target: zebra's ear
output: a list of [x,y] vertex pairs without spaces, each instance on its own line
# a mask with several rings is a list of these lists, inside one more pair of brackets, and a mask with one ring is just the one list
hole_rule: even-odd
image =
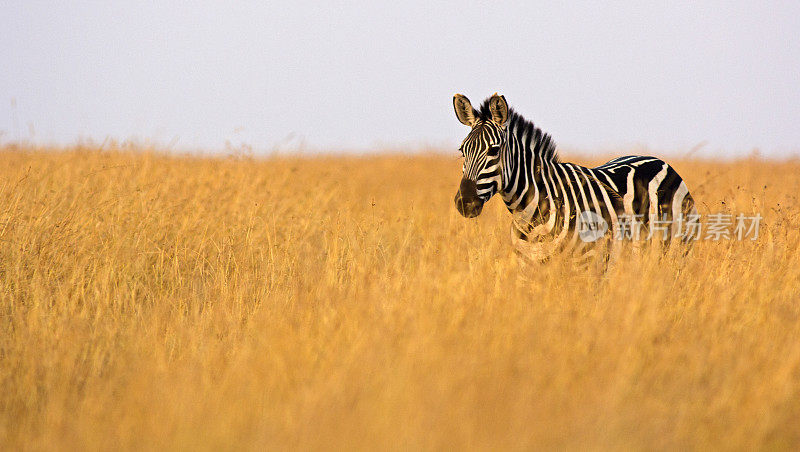
[[501,125],[505,125],[508,119],[508,106],[505,97],[496,93],[489,99],[489,107],[492,118],[493,121]]
[[468,98],[460,94],[455,94],[453,98],[454,109],[458,119],[461,123],[470,127],[473,127],[476,121],[477,113],[473,108]]

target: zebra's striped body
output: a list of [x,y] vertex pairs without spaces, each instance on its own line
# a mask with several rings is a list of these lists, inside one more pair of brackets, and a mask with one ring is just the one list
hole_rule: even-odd
[[[633,218],[639,221],[642,235],[662,239],[668,244],[680,225],[688,217],[697,215],[693,200],[685,183],[672,167],[658,158],[642,156],[619,157],[593,169],[559,161],[554,144],[550,137],[518,114],[509,110],[503,97],[495,95],[485,102],[479,111],[473,110],[466,97],[456,95],[454,101],[457,117],[472,128],[461,147],[464,158],[464,175],[455,205],[464,216],[471,217],[479,214],[483,204],[496,193],[500,194],[508,209],[513,214],[512,237],[519,253],[536,260],[544,260],[556,253],[578,251],[586,256],[596,253],[598,244],[612,246],[613,240],[585,241],[579,234],[582,213],[589,212],[603,219],[608,228],[605,238],[612,239],[625,230],[623,222]],[[689,235],[682,238],[685,242],[694,238]]]

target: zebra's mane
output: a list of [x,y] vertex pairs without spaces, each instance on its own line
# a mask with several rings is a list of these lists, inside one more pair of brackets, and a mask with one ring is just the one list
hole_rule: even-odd
[[[536,153],[544,160],[548,160],[554,162],[559,162],[556,146],[550,135],[544,132],[539,128],[535,126],[533,122],[526,119],[511,108],[509,108],[509,121],[508,126],[509,134],[515,135],[520,142],[524,143],[525,147]],[[489,98],[481,104],[479,111],[476,112],[476,116],[483,120],[490,120],[491,116],[489,105]]]

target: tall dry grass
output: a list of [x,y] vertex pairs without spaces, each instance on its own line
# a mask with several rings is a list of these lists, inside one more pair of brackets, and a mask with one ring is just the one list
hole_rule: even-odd
[[687,180],[701,212],[758,213],[764,216],[758,241],[699,242],[686,259],[639,256],[601,276],[557,260],[543,267],[520,268],[509,244],[509,216],[495,199],[476,221],[463,220],[451,205],[461,171],[458,159],[438,156],[243,159],[172,157],[151,153],[82,149],[60,152],[4,149],[0,175],[0,449],[309,449],[521,449],[538,448],[601,449],[748,448],[793,449],[800,447],[800,162],[737,161],[732,163],[675,160],[674,166]]

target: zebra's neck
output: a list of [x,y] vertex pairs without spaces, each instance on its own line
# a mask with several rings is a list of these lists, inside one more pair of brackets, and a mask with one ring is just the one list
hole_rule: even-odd
[[512,111],[506,131],[507,135],[506,146],[502,158],[502,176],[503,184],[501,195],[508,209],[514,214],[522,212],[527,222],[542,214],[539,210],[546,209],[549,203],[548,193],[542,178],[542,174],[549,174],[548,168],[559,163],[556,152],[555,145],[550,136],[516,113]]

